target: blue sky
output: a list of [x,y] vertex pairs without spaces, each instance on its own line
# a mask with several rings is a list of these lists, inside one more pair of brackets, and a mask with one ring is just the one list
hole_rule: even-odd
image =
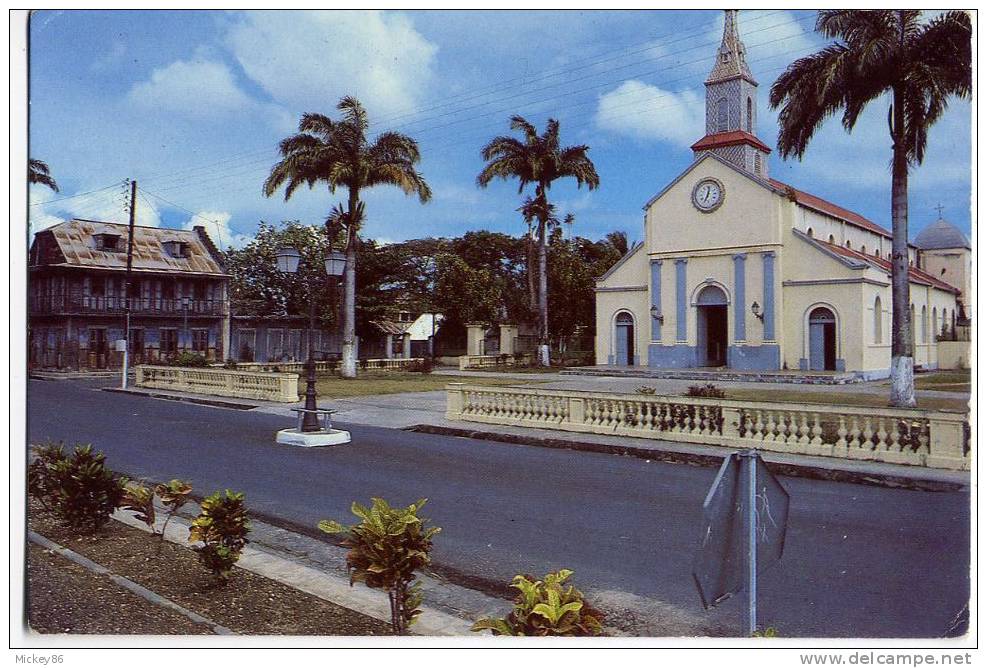
[[[642,204],[692,162],[689,146],[703,135],[704,82],[723,31],[721,11],[575,11],[542,12],[392,11],[343,12],[39,11],[30,21],[30,155],[48,162],[62,192],[31,187],[31,221],[34,231],[73,216],[125,221],[122,179],[136,177],[143,192],[138,204],[140,223],[176,227],[203,224],[223,246],[245,244],[261,220],[319,223],[345,192],[300,191],[290,200],[262,197],[261,184],[277,158],[277,141],[295,131],[301,112],[316,111],[333,115],[340,96],[356,95],[369,109],[373,132],[396,129],[418,139],[424,157],[420,167],[432,188],[434,199],[424,206],[393,188],[368,191],[365,235],[385,242],[425,236],[453,236],[478,228],[518,234],[522,228],[516,183],[475,186],[482,145],[496,134],[509,134],[508,117],[518,112],[541,128],[550,116],[560,119],[564,144],[588,143],[602,186],[592,193],[560,181],[550,193],[560,212],[576,214],[574,233],[595,239],[613,230],[625,230],[632,239],[642,238]],[[771,157],[769,175],[858,212],[889,228],[890,186],[886,104],[873,103],[849,136],[834,118],[818,133],[802,162]],[[970,234],[971,103],[957,100],[932,132],[925,163],[913,171],[910,183],[910,236],[935,219],[938,203],[947,219]],[[740,12],[740,28],[751,69],[760,84],[758,135],[773,148],[778,123],[766,100],[770,85],[787,64],[825,44],[812,31],[814,12],[768,10]]]

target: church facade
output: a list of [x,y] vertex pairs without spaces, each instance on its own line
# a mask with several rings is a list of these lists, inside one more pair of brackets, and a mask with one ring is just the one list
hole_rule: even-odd
[[[727,10],[722,43],[706,85],[706,135],[692,146],[694,162],[645,205],[645,239],[596,282],[596,363],[660,368],[723,367],[742,370],[791,370],[851,372],[866,378],[887,377],[891,351],[891,232],[855,213],[768,176],[769,147],[756,136],[757,84],[747,65],[744,46],[739,37],[736,10]],[[969,277],[970,251],[968,247],[936,251],[936,266],[947,260],[957,266],[935,275],[922,269],[930,265],[918,246],[910,246],[910,289],[915,336],[914,363],[926,368],[938,367],[936,339],[949,331],[963,314],[959,298],[970,287],[947,284],[947,275]]]

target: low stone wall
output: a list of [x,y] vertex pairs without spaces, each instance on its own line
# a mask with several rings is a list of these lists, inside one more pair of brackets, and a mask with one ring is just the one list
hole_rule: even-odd
[[939,341],[937,343],[938,351],[937,349],[938,368],[943,370],[970,369],[970,353],[971,343],[968,341]]
[[[270,362],[266,363],[250,362],[237,363],[237,370],[265,372],[272,372],[276,371],[301,374],[305,374],[305,362]],[[359,360],[357,364],[358,370],[365,369],[378,369],[399,370],[423,362],[425,358],[396,358],[390,359],[382,358],[380,359]],[[340,369],[340,361],[316,361],[316,369],[317,373],[331,372]]]
[[579,432],[628,436],[770,451],[961,470],[970,469],[970,434],[966,414],[956,412],[772,402],[755,402],[662,395],[632,395],[539,389],[489,387],[450,383],[447,387],[447,418],[492,424],[526,426]]
[[[458,358],[459,369],[464,370],[472,368],[484,368],[500,366],[504,366],[508,363],[515,363],[519,360],[516,355],[509,355],[505,356],[497,355],[463,355]],[[521,364],[527,364],[531,362],[532,358],[532,354],[526,353],[520,356]]]
[[203,368],[140,365],[135,368],[135,384],[140,387],[171,390],[238,398],[293,403],[299,401],[298,390],[298,373],[279,373]]

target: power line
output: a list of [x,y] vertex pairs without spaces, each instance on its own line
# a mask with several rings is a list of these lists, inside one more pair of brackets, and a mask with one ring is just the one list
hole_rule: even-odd
[[194,218],[198,218],[206,222],[213,223],[216,229],[221,245],[222,247],[222,236],[221,225],[218,220],[208,218],[187,208],[161,196],[141,188],[138,189],[138,190],[158,199],[173,207],[190,214]]
[[70,196],[51,199],[38,202],[30,203],[29,206],[37,206],[74,199],[100,192],[119,186],[124,181],[119,181],[110,185]]

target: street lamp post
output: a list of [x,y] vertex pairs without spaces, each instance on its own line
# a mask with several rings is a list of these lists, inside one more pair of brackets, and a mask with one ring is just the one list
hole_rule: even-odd
[[[305,363],[306,377],[305,406],[301,428],[301,432],[316,432],[321,431],[319,424],[317,410],[316,371],[316,365],[314,357],[314,341],[316,314],[314,297],[310,301],[310,319],[309,326],[307,359]],[[278,250],[276,255],[278,270],[285,273],[297,273],[300,264],[301,254],[297,249],[286,247]],[[336,278],[342,275],[345,264],[345,254],[339,251],[328,250],[324,262],[324,268],[327,275]]]

